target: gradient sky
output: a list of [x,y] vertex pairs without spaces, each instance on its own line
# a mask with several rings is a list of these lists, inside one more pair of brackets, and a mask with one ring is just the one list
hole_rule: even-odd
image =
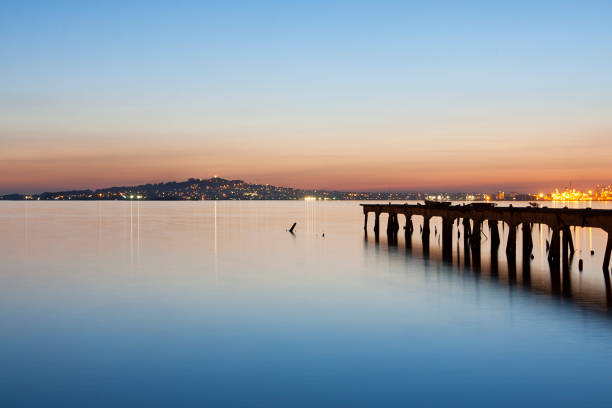
[[538,190],[568,185],[583,186],[612,182],[612,1],[513,1],[503,2],[433,1],[181,2],[98,2],[6,1],[0,4],[0,192],[32,192],[153,182],[216,175],[250,181],[310,188],[359,189]]

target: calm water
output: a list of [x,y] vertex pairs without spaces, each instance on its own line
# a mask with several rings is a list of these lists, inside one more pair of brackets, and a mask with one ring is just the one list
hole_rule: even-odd
[[[534,229],[534,256],[527,281],[519,259],[516,273],[509,272],[503,256],[497,269],[491,269],[485,239],[481,271],[464,266],[461,247],[454,249],[454,264],[443,263],[433,226],[430,258],[422,257],[417,226],[412,251],[406,250],[402,237],[396,248],[363,236],[363,215],[357,202],[0,202],[0,362],[0,406],[130,406],[304,406],[367,407],[416,406],[540,406],[609,407],[612,403],[612,322],[601,260],[605,235],[599,230],[577,229],[574,238],[578,251],[567,274],[555,284],[546,265],[543,247],[549,231]],[[295,236],[285,231],[294,220],[298,222]],[[584,258],[585,270],[578,272],[577,259]]]

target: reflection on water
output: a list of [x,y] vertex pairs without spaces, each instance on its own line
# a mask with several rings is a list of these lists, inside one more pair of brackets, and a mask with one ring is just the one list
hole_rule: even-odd
[[[517,286],[538,294],[548,294],[562,297],[579,305],[604,311],[612,311],[612,295],[610,291],[610,274],[602,272],[601,267],[607,236],[606,231],[592,228],[571,227],[571,233],[574,241],[575,253],[568,257],[569,261],[557,266],[551,265],[547,258],[547,248],[552,239],[552,230],[546,225],[533,225],[531,231],[524,232],[521,225],[517,229],[517,245],[515,254],[507,255],[505,249],[509,234],[507,225],[499,223],[499,242],[494,239],[495,229],[483,222],[480,246],[471,247],[467,238],[470,232],[477,229],[466,219],[467,224],[457,219],[452,227],[452,254],[444,256],[442,241],[442,223],[440,217],[435,217],[430,220],[430,234],[429,239],[424,238],[423,216],[413,215],[412,220],[414,232],[406,237],[404,223],[396,237],[381,233],[377,240],[373,232],[366,232],[365,239],[367,246],[382,244],[395,251],[396,247],[407,252],[407,256],[440,262],[450,265],[455,273],[476,273],[478,277],[497,281],[506,285]],[[584,202],[562,203],[551,202],[550,207],[586,208],[585,207],[608,209],[608,202]],[[388,219],[387,214],[381,214],[381,230],[386,230]],[[530,256],[523,256],[523,246],[525,242],[531,247]],[[515,206],[527,205],[527,203],[514,203]],[[584,266],[582,270],[578,267],[581,261]]]
[[[551,237],[547,228],[533,227],[534,260],[508,263],[504,250],[490,252],[490,232],[485,224],[479,267],[464,244],[462,226],[453,225],[452,261],[443,261],[439,226],[433,218],[428,254],[424,253],[417,217],[409,246],[402,236],[390,247],[383,233],[379,243],[363,235],[363,215],[357,202],[0,202],[0,362],[0,406],[412,406],[523,406],[527,400],[540,406],[609,406],[609,367],[612,362],[612,323],[608,315],[610,283],[601,272],[602,231],[575,229],[576,254],[565,273],[550,275],[544,246]],[[500,240],[504,242],[509,232],[500,225]],[[294,221],[297,225],[294,236],[286,232]],[[577,269],[578,259],[584,259],[583,271]]]

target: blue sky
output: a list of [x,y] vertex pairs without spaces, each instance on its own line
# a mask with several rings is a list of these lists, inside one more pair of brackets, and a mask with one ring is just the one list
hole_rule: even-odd
[[0,139],[1,191],[53,189],[222,175],[262,182],[324,188],[520,188],[549,188],[573,180],[575,185],[609,181],[612,119],[612,3],[608,2],[198,2],[4,2],[0,7]]

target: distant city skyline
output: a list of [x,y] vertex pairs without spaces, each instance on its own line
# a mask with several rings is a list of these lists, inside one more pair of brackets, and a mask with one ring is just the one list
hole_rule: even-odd
[[7,0],[0,5],[0,90],[0,194],[98,188],[214,175],[306,189],[366,191],[442,190],[447,191],[545,191],[570,184],[583,189],[608,180],[612,172],[612,3],[599,1],[433,2],[191,2],[40,2],[35,5]]
[[410,191],[394,190],[369,191],[349,190],[303,189],[290,186],[278,186],[268,183],[250,183],[246,180],[226,178],[215,176],[210,178],[193,178],[154,183],[143,183],[135,185],[108,186],[98,189],[75,189],[29,193],[20,193],[0,194],[0,200],[302,200],[315,199],[334,200],[426,200],[449,201],[599,201],[612,201],[612,184],[598,185],[583,191],[573,188],[556,188],[550,191],[512,191],[492,190],[488,191],[476,190],[457,191],[439,190],[414,190]]
[[[531,183],[507,183],[503,185],[493,184],[489,185],[475,184],[453,184],[441,182],[428,185],[415,183],[412,188],[404,183],[390,183],[380,179],[371,187],[358,188],[359,184],[354,188],[345,187],[340,184],[321,183],[320,185],[314,185],[309,183],[297,184],[274,182],[275,176],[268,179],[257,177],[252,178],[243,176],[229,177],[223,177],[228,179],[247,180],[252,183],[273,185],[291,188],[308,190],[312,189],[349,192],[353,191],[372,192],[387,192],[391,191],[404,192],[426,191],[461,192],[486,192],[493,193],[499,191],[529,193],[537,193],[542,192],[548,194],[552,193],[557,189],[561,191],[571,187],[586,191],[598,185],[606,186],[610,183],[604,181],[592,183],[588,181],[568,182],[558,184],[542,182],[535,185]],[[128,186],[146,184],[154,184],[188,179],[193,177],[186,177],[151,179],[143,179],[139,180],[132,177],[127,177],[123,180],[118,180],[114,182],[106,182],[101,179],[95,179],[90,182],[83,180],[52,183],[46,183],[43,175],[40,180],[34,180],[23,185],[13,184],[14,188],[6,187],[0,190],[0,195],[15,193],[24,194],[39,194],[45,192],[93,189],[103,189],[118,186]],[[201,178],[214,177],[209,175]],[[351,183],[346,185],[355,185]]]

